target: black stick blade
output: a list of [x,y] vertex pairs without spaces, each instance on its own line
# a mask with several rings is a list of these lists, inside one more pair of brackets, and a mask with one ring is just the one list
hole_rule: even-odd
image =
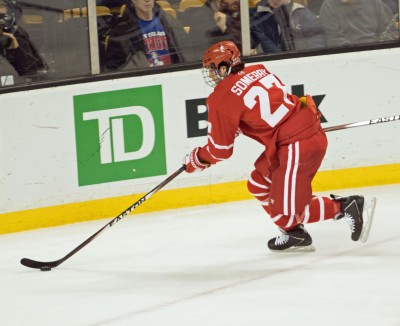
[[23,265],[27,267],[36,269],[40,269],[44,267],[48,267],[53,268],[59,265],[61,263],[58,261],[46,262],[42,262],[33,260],[26,258],[24,258],[19,262]]

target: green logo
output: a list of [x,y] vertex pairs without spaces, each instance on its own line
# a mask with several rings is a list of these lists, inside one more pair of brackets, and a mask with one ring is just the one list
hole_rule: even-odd
[[162,99],[162,90],[160,85],[155,86],[114,91],[74,96],[75,127],[77,154],[78,178],[79,186],[89,185],[117,181],[147,177],[166,174],[166,162]]

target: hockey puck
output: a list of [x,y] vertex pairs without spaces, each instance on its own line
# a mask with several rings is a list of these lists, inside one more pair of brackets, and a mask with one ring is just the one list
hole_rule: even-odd
[[51,267],[47,266],[44,266],[39,269],[42,271],[51,271]]

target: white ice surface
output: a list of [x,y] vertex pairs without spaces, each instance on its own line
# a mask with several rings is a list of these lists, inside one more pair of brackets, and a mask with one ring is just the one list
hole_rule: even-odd
[[[343,195],[354,194],[373,195],[377,197],[375,216],[368,243],[351,242],[349,228],[344,221],[327,221],[307,226],[317,250],[313,253],[270,253],[266,246],[267,241],[278,234],[277,229],[254,200],[144,214],[126,217],[61,265],[49,272],[43,272],[22,266],[19,262],[22,257],[45,261],[57,260],[65,255],[106,224],[112,219],[18,233],[0,236],[1,259],[0,270],[0,325],[77,326],[111,325],[158,326],[240,326],[293,325],[376,325],[383,326],[400,325],[400,185],[387,186],[337,191],[333,193]],[[126,208],[116,207],[116,215]]]

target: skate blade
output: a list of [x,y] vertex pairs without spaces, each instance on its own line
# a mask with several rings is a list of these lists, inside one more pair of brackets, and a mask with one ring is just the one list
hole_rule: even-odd
[[300,246],[296,247],[296,246],[288,248],[289,249],[281,250],[274,250],[270,249],[270,251],[275,252],[286,252],[284,253],[293,252],[312,252],[316,250],[314,246],[312,245],[308,245],[310,246]]
[[363,217],[367,216],[367,221],[364,220],[364,223],[362,231],[360,237],[360,241],[364,243],[368,240],[369,235],[373,220],[376,203],[376,199],[375,197],[366,198],[366,199],[364,203]]

